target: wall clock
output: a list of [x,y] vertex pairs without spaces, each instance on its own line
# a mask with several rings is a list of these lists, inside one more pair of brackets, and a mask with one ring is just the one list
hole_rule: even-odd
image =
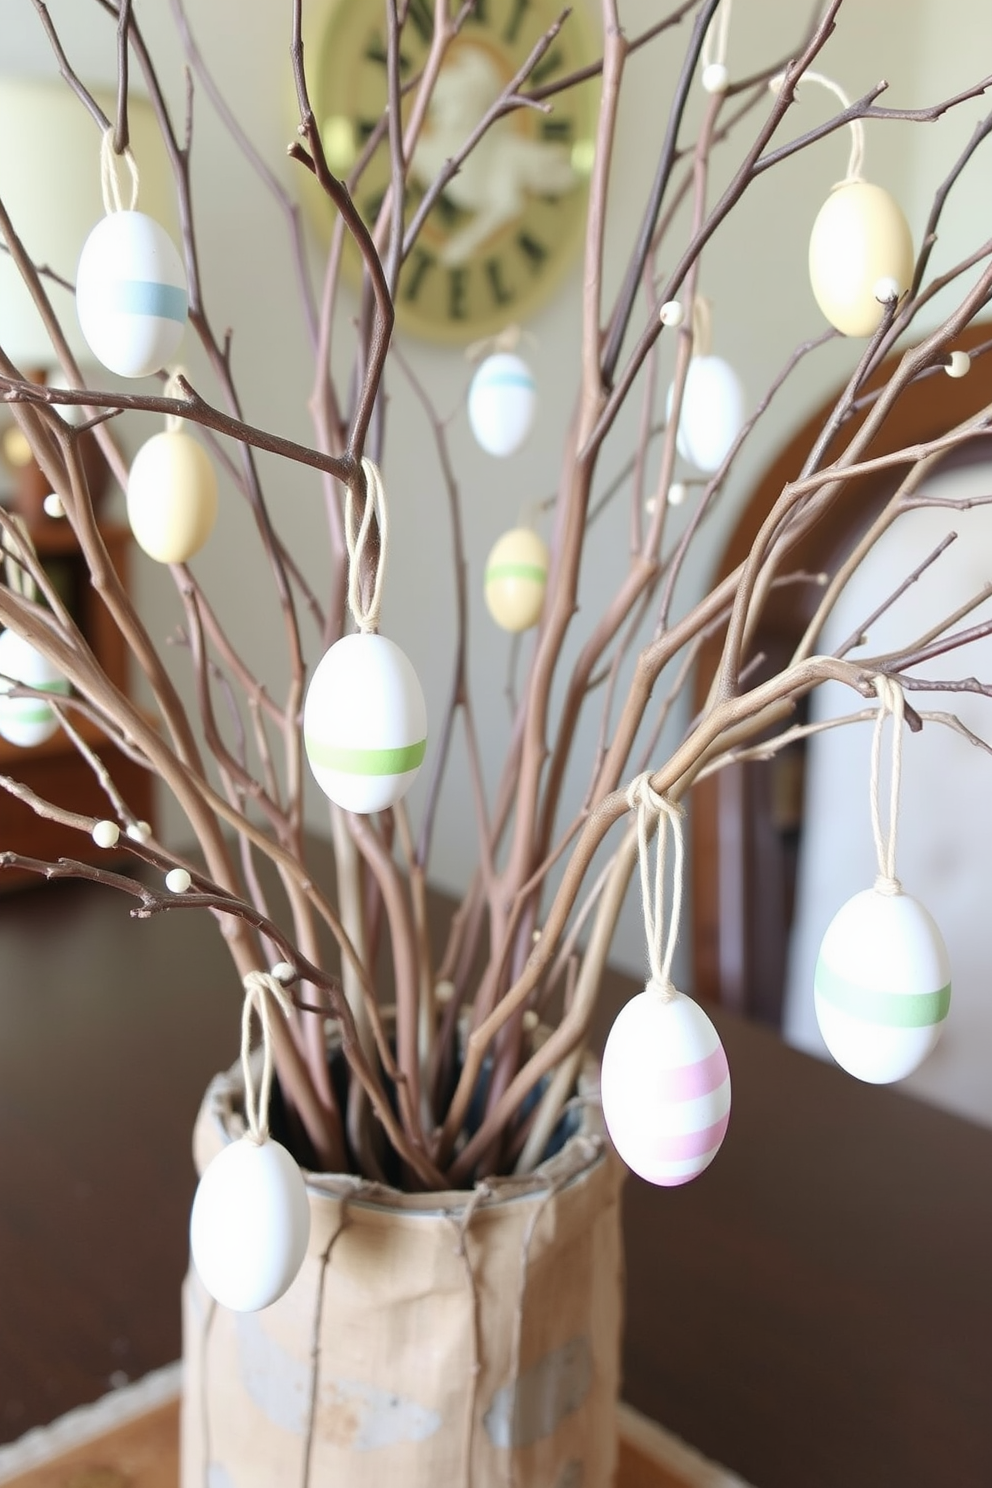
[[[464,343],[526,319],[558,284],[582,240],[598,98],[598,81],[592,80],[553,98],[550,114],[524,108],[498,124],[440,198],[401,274],[397,298],[397,322],[402,329],[439,341]],[[409,217],[438,173],[561,11],[559,0],[479,0],[453,44],[432,101],[431,110],[412,163],[406,211]],[[386,8],[369,0],[331,0],[318,8],[307,43],[308,80],[330,167],[347,178],[382,115],[386,100]],[[531,78],[537,87],[586,66],[600,54],[580,0]],[[402,79],[415,79],[424,65],[433,32],[433,0],[411,0],[401,59]],[[375,220],[389,176],[386,142],[376,150],[355,188],[355,199],[367,223]],[[325,201],[312,198],[327,233],[334,211]],[[350,272],[357,275],[358,255],[353,255]]]

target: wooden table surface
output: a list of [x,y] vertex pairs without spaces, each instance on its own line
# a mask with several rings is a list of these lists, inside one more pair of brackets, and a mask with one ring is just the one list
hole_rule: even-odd
[[[625,1193],[628,1305],[624,1363],[628,1401],[760,1488],[988,1488],[992,1475],[992,1133],[886,1090],[868,1087],[782,1046],[768,1030],[718,1015],[734,1080],[734,1111],[725,1147],[708,1173],[684,1188],[661,1192],[631,1178]],[[116,897],[88,885],[59,883],[0,899],[0,1278],[0,1440],[7,1440],[179,1356],[178,1287],[187,1259],[186,1223],[194,1185],[189,1133],[207,1078],[237,1055],[240,993],[214,922],[198,913],[137,923]],[[612,977],[604,991],[600,1036],[632,984]]]

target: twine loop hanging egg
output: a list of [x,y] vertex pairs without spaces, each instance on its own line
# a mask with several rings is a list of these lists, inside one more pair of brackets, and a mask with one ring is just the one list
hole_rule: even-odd
[[98,222],[85,242],[77,268],[76,303],[79,323],[90,350],[105,367],[123,377],[136,378],[152,374],[172,360],[184,333],[188,308],[188,292],[184,265],[169,235],[154,219],[139,211],[113,211]]
[[70,689],[69,684],[44,654],[13,630],[7,628],[0,636],[0,733],[7,741],[20,747],[29,748],[42,743],[55,734],[59,726],[57,715],[49,705],[39,698],[7,696],[18,681],[37,690],[67,695]]
[[190,1243],[194,1265],[207,1290],[223,1307],[242,1312],[258,1311],[276,1301],[292,1284],[305,1258],[310,1231],[310,1210],[302,1173],[286,1148],[270,1138],[258,1143],[246,1135],[222,1149],[206,1168],[196,1189],[190,1221]]
[[858,337],[871,336],[881,323],[885,306],[875,293],[880,281],[893,280],[900,296],[909,288],[915,266],[911,233],[900,206],[886,189],[862,180],[847,180],[836,186],[816,216],[809,243],[809,275],[816,302],[829,323],[845,335]]
[[[709,354],[692,356],[687,370],[676,437],[677,448],[682,457],[702,471],[709,473],[716,471],[722,464],[744,424],[745,404],[743,387],[734,369],[723,358]],[[666,417],[670,419],[674,397],[674,387],[670,387],[667,398]]]
[[481,448],[491,455],[504,458],[517,451],[525,441],[533,426],[536,409],[536,387],[532,372],[522,358],[511,352],[498,352],[487,357],[480,365],[473,376],[468,393],[468,417],[474,435]]
[[308,688],[304,710],[304,743],[311,770],[324,793],[341,808],[366,815],[395,805],[411,787],[426,753],[427,716],[423,693],[415,669],[399,646],[377,633],[357,633],[343,637],[329,649],[316,668]]
[[536,624],[540,618],[546,590],[549,560],[547,547],[539,535],[531,528],[513,528],[501,536],[490,551],[485,568],[485,600],[491,616],[500,627],[512,633],[522,632]]
[[205,449],[196,439],[180,430],[166,430],[152,437],[139,450],[130,470],[127,495],[127,516],[136,542],[152,558],[163,563],[185,563],[205,545],[215,525],[218,505],[217,479],[213,465]]
[[874,888],[855,895],[840,908],[826,931],[816,964],[814,982],[815,1011],[820,1030],[832,1056],[847,1072],[869,1083],[888,1083],[902,1078],[916,1068],[937,1044],[948,1012],[951,990],[950,964],[940,931],[923,904],[903,892],[886,894]]
[[603,1113],[612,1142],[628,1167],[650,1183],[675,1187],[699,1175],[715,1157],[728,1127],[731,1099],[730,1074],[723,1046],[710,1019],[698,1004],[678,991],[667,1001],[653,982],[631,999],[620,1011],[607,1040],[602,1061],[601,1082]]

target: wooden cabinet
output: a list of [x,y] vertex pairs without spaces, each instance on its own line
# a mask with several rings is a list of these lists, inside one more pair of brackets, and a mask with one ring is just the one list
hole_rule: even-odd
[[[117,686],[128,688],[130,653],[89,578],[87,567],[68,523],[50,520],[32,529],[31,538],[47,571],[109,677]],[[43,744],[31,749],[18,748],[0,737],[0,773],[20,781],[43,798],[68,809],[101,817],[116,815],[90,766],[61,730]],[[109,854],[95,847],[89,837],[38,815],[6,790],[0,790],[0,849],[51,861],[62,856],[107,864]],[[151,774],[114,748],[95,724],[77,717],[73,724],[106,765],[121,795],[139,820],[153,821],[153,780]],[[128,583],[128,561],[133,540],[127,526],[106,523],[102,530],[110,557],[125,587]],[[0,874],[0,891],[25,882],[37,882],[36,876],[5,868]]]

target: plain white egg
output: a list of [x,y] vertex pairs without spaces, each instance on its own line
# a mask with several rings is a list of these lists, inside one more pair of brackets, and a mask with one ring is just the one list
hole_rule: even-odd
[[[7,694],[17,681],[36,689],[66,695],[70,690],[69,684],[45,656],[15,631],[7,628],[0,636],[0,694]],[[59,726],[55,711],[40,698],[0,696],[0,734],[9,742],[21,747],[34,747],[54,735]]]
[[94,227],[82,249],[77,270],[76,305],[80,326],[91,351],[104,366],[121,376],[131,378],[147,376],[165,366],[172,359],[183,337],[188,312],[188,291],[184,266],[172,239],[154,219],[139,211],[124,211],[108,214]]
[[524,631],[537,623],[542,611],[546,589],[549,559],[547,547],[539,535],[531,528],[515,528],[503,534],[490,550],[485,569],[485,600],[491,616],[500,627],[512,633]]
[[924,905],[904,892],[890,896],[869,888],[843,904],[826,931],[815,968],[814,993],[816,1017],[828,1049],[839,1064],[852,1075],[871,1083],[887,1083],[900,1079],[915,1069],[937,1044],[949,1008],[951,989],[950,963],[940,931]]
[[809,273],[814,296],[827,321],[846,336],[869,337],[880,325],[885,309],[875,293],[880,281],[893,280],[900,295],[910,287],[914,265],[913,242],[908,224],[897,202],[886,189],[863,181],[851,181],[836,186],[816,217],[809,242]]
[[426,751],[427,717],[423,693],[416,672],[401,648],[380,634],[355,634],[341,638],[327,652],[313,673],[304,705],[304,743],[311,769],[324,794],[344,809],[364,814],[385,810],[403,797],[414,782]]
[[509,456],[521,447],[533,427],[536,409],[536,388],[533,374],[523,359],[512,353],[494,353],[482,362],[473,376],[468,393],[468,415],[471,428],[479,445],[489,454],[500,457]]
[[219,1304],[239,1312],[258,1311],[278,1299],[293,1282],[305,1257],[310,1231],[310,1210],[303,1177],[295,1161],[283,1146],[270,1138],[258,1145],[247,1135],[223,1148],[206,1168],[196,1189],[190,1221],[190,1242],[194,1266],[207,1289]]
[[730,1073],[722,1043],[710,1019],[697,1003],[678,992],[667,1002],[650,982],[643,992],[630,999],[621,1010],[608,1036],[602,1061],[601,1084],[603,1111],[609,1134],[621,1158],[635,1173],[653,1184],[673,1187],[694,1178],[712,1162],[728,1128],[731,1099]]
[[[724,359],[716,356],[692,356],[687,371],[676,438],[678,452],[701,471],[711,473],[720,467],[743,426],[745,417],[744,391],[736,372]],[[666,417],[670,419],[675,387],[669,387],[666,404]]]
[[180,430],[159,432],[139,449],[130,469],[127,494],[127,517],[136,542],[148,555],[162,563],[185,563],[204,546],[214,528],[218,506],[218,491],[215,470],[207,452],[196,439]]

